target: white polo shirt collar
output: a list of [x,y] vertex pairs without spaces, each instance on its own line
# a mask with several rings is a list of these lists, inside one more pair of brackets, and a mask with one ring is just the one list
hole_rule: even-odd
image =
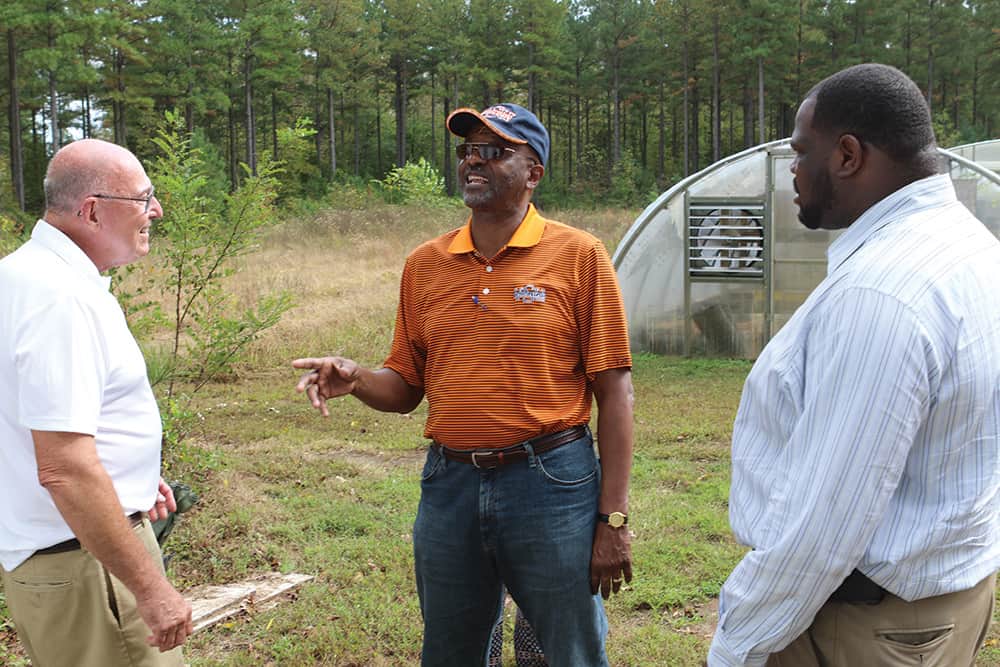
[[83,251],[80,247],[61,231],[47,222],[43,219],[38,219],[30,238],[56,255],[83,277],[96,283],[106,290],[110,290],[111,276],[102,276],[94,263]]

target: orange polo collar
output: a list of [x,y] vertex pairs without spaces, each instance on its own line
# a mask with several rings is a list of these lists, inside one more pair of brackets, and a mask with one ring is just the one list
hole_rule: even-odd
[[[538,214],[533,204],[529,203],[529,208],[524,218],[504,248],[511,247],[531,247],[538,244],[544,231],[545,225],[545,219]],[[473,253],[475,249],[471,233],[471,216],[465,226],[460,230],[448,247],[448,252],[454,254]]]

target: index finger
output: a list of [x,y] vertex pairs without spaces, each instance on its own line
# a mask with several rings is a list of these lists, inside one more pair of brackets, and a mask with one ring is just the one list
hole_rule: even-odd
[[296,387],[297,392],[303,392],[309,387],[312,382],[312,380],[317,378],[318,376],[316,371],[312,371],[302,375]]
[[631,582],[633,577],[632,570],[631,561],[627,561],[623,564],[622,569],[625,581],[629,583]]
[[301,369],[319,369],[324,363],[324,358],[300,358],[292,361],[291,363],[294,368]]

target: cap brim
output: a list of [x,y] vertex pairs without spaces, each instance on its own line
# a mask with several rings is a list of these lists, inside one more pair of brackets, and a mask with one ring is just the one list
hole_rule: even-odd
[[460,108],[453,111],[446,120],[446,126],[454,135],[465,138],[480,124],[485,126],[491,131],[505,140],[515,144],[528,144],[526,140],[511,136],[494,125],[477,111],[470,108]]

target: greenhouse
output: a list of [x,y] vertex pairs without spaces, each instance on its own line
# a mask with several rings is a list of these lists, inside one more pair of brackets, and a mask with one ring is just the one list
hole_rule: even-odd
[[949,151],[974,162],[997,173],[1000,173],[1000,139],[997,139],[962,145],[949,149]]
[[[756,358],[767,342],[786,322],[826,273],[826,249],[840,231],[808,230],[798,221],[790,168],[794,154],[787,139],[761,145],[730,156],[677,183],[646,208],[627,231],[613,256],[629,321],[633,350],[668,354],[699,355]],[[1000,176],[995,170],[1000,159],[1000,141],[960,147],[961,153],[940,149],[942,167],[951,174],[959,199],[1000,238]]]

